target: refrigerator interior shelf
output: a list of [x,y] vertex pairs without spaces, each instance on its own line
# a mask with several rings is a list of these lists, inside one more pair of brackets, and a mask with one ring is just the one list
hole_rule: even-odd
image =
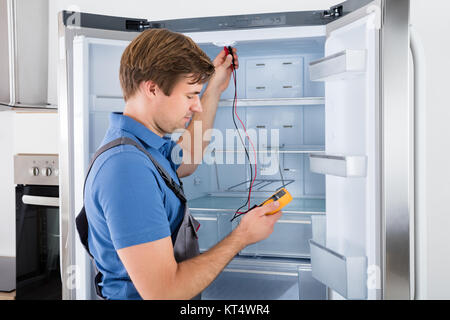
[[90,96],[92,108],[91,112],[104,112],[108,113],[115,112],[123,112],[125,106],[125,102],[122,96],[116,96],[96,95],[92,95]]
[[[269,179],[255,179],[252,188],[255,188],[251,190],[255,192],[261,191],[264,187],[269,187],[274,190],[278,190],[287,186],[295,182],[295,180],[289,180]],[[249,187],[242,190],[238,188],[246,185],[250,186],[251,180],[247,180],[247,181],[237,184],[228,188],[227,191],[236,191],[247,192],[249,189]],[[273,188],[273,186],[277,185],[280,184],[280,186],[276,188]],[[267,190],[262,190],[265,191]]]
[[332,55],[331,55],[319,60],[311,62],[309,66],[310,76],[311,81],[325,81],[346,80],[354,78],[364,74],[366,69],[366,50],[345,50]]
[[331,175],[343,177],[365,177],[367,169],[367,160],[366,156],[343,156],[320,154],[310,154],[310,170],[315,173]]
[[310,240],[310,245],[312,272],[312,276],[319,281],[334,290],[347,299],[366,299],[367,295],[367,260],[366,256],[360,255],[342,255],[319,243],[314,240]]
[[[263,146],[256,150],[257,153],[270,153],[291,154],[305,154],[321,152],[325,152],[325,146],[319,145],[311,145],[291,146],[287,146],[281,145],[283,146],[277,146],[269,147]],[[216,149],[212,152],[221,153],[241,153],[246,151],[243,148],[235,150],[229,149]],[[253,150],[250,151],[253,152]]]
[[283,274],[290,276],[298,276],[297,272],[299,267],[306,270],[311,270],[311,265],[309,259],[300,259],[288,258],[284,259],[276,258],[256,258],[236,256],[225,268],[224,271],[229,272],[240,272],[260,274],[263,273],[271,274],[275,272]]
[[[321,97],[306,97],[304,98],[283,98],[269,99],[271,98],[263,99],[237,99],[237,107],[255,107],[268,106],[272,107],[285,106],[304,106],[325,105],[325,98]],[[232,99],[225,99],[219,101],[219,107],[232,107],[234,100]]]
[[[241,192],[239,197],[238,195],[233,197],[229,196],[212,195],[198,198],[188,201],[189,208],[194,211],[209,212],[213,213],[218,211],[223,212],[234,212],[246,202],[247,198]],[[325,199],[310,198],[294,198],[293,201],[283,208],[283,213],[304,214],[325,214]],[[262,203],[267,197],[253,197],[251,206]]]
[[[304,98],[290,98],[256,99],[237,99],[237,107],[262,107],[267,106],[272,107],[291,106],[289,107],[318,106],[325,105],[325,97],[306,97]],[[122,112],[125,105],[125,102],[122,96],[109,96],[91,95],[91,101],[94,111],[115,112]],[[225,99],[219,101],[219,107],[232,107],[234,99]]]

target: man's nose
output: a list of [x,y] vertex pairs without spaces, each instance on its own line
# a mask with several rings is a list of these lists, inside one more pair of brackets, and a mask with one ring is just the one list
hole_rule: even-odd
[[193,104],[190,109],[193,112],[199,113],[203,112],[202,104],[199,96],[196,96],[195,100]]

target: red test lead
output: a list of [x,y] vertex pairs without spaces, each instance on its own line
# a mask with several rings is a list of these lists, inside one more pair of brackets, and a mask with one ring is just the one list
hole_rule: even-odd
[[232,69],[235,70],[236,68],[235,60],[233,52],[233,48],[230,46],[225,46],[224,49],[225,51],[227,56],[231,54],[232,56]]

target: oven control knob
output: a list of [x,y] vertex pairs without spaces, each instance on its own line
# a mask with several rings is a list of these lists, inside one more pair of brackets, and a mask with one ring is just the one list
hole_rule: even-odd
[[47,167],[48,168],[43,168],[42,170],[42,174],[43,176],[47,176],[48,177],[52,175],[52,169]]
[[39,174],[39,168],[35,167],[31,168],[30,168],[29,172],[31,176],[38,176]]

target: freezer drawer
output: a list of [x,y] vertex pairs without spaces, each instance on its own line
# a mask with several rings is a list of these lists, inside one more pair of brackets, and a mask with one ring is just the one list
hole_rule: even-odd
[[284,213],[281,219],[275,225],[273,233],[267,239],[244,248],[240,253],[241,255],[256,256],[288,257],[303,258],[310,258],[309,240],[312,239],[312,224],[310,215],[300,214]]
[[244,258],[235,258],[216,279],[202,294],[202,300],[307,300],[326,299],[326,287],[312,278],[310,265],[308,260],[276,260]]
[[198,231],[198,236],[200,251],[202,252],[206,251],[212,247],[228,235],[232,230],[232,222],[231,224],[232,213],[216,212],[207,212],[191,211],[194,218],[200,223],[200,227]]
[[[276,224],[273,232],[269,238],[263,241],[245,248],[240,254],[247,256],[261,256],[306,258],[310,258],[309,247],[309,240],[313,238],[313,226],[314,222],[311,222],[314,217],[323,216],[325,211],[323,199],[294,199],[294,201],[285,208],[282,218]],[[240,218],[231,222],[235,209],[232,210],[228,208],[237,208],[244,200],[243,198],[217,197],[204,197],[190,201],[191,212],[201,225],[198,232],[199,238],[200,251],[203,252],[214,246],[218,242],[228,235],[239,224]]]
[[327,300],[327,293],[326,286],[321,283],[314,278],[312,275],[311,265],[307,266],[299,266],[298,270],[299,278],[298,277],[299,283],[299,300]]

